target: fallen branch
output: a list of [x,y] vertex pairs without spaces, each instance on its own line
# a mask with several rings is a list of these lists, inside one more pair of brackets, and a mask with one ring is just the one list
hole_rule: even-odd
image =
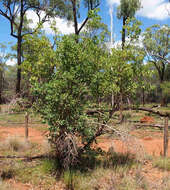
[[[163,125],[155,124],[151,124],[147,123],[149,124],[135,124],[134,127],[138,129],[138,128],[147,127],[153,127],[161,129],[160,130],[164,128],[164,126]],[[170,129],[170,126],[168,126],[169,127]]]
[[[126,107],[122,109],[125,110],[133,110],[144,111],[154,114],[158,115],[162,117],[166,117],[170,118],[170,113],[168,112],[161,112],[157,110],[154,110],[149,108],[135,107]],[[98,113],[110,112],[113,110],[108,110],[110,109],[106,110],[89,110],[85,113],[87,113],[87,115],[92,115]],[[114,108],[114,112],[116,111],[120,111],[119,110],[117,107],[115,110]]]
[[0,159],[18,159],[31,160],[43,158],[46,158],[50,156],[45,155],[40,155],[31,157],[25,156],[13,156],[7,155],[9,156],[0,156]]
[[144,111],[158,115],[162,117],[166,117],[170,118],[170,113],[168,112],[160,112],[160,111],[147,108],[142,108],[138,107],[140,108],[130,108],[133,110],[137,110]]

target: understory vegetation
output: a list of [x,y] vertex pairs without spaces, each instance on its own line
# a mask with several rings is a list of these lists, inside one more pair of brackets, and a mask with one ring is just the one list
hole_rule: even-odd
[[[25,141],[24,136],[8,136],[5,140],[1,140],[0,149],[0,155],[5,157],[1,159],[0,166],[1,188],[5,190],[8,189],[18,189],[14,185],[14,181],[21,184],[21,189],[23,184],[29,184],[29,188],[36,189],[50,190],[61,189],[72,189],[77,190],[81,189],[94,190],[98,189],[105,190],[113,189],[120,190],[136,190],[141,189],[146,190],[150,189],[163,190],[168,190],[170,186],[170,180],[168,177],[169,173],[169,158],[164,158],[161,156],[161,152],[157,155],[161,157],[155,157],[155,153],[151,151],[150,155],[140,146],[140,139],[160,138],[160,134],[163,131],[158,128],[147,127],[135,130],[135,135],[129,134],[134,131],[133,124],[131,123],[124,123],[116,127],[123,133],[124,131],[124,139],[119,135],[110,130],[109,134],[107,134],[97,139],[97,144],[93,143],[92,147],[89,147],[86,151],[81,154],[77,164],[72,166],[67,169],[63,169],[60,159],[56,157],[55,146],[50,146],[50,142],[47,140],[42,141],[41,144],[35,142]],[[48,127],[44,124],[36,124],[29,122],[30,129],[38,129],[41,133],[48,132]],[[119,140],[124,141],[129,148],[124,147],[123,152],[117,152],[114,140]],[[9,123],[7,119],[5,124],[3,120],[2,126],[9,128],[16,128],[9,125],[15,124],[16,118],[10,119]],[[147,175],[155,175],[155,170],[164,175],[156,181],[154,181]],[[135,116],[136,114],[136,120],[140,120],[146,113],[132,111],[131,114]],[[112,143],[109,144],[107,150],[101,149],[100,146],[106,143],[109,138]],[[159,118],[152,116],[155,122],[164,123]],[[115,122],[119,117],[119,113],[116,111],[117,118],[114,118]],[[128,120],[133,119],[133,116],[128,118]],[[44,130],[43,131],[39,125],[43,126]],[[23,128],[22,123],[19,128]],[[39,158],[33,158],[39,155]],[[11,158],[7,158],[7,156],[11,156]],[[128,110],[126,114],[130,113]]]
[[[161,190],[170,190],[170,180],[167,176],[162,174],[170,171],[170,162],[168,157],[168,123],[170,116],[170,50],[169,45],[170,29],[169,25],[154,25],[143,30],[143,24],[135,18],[136,12],[142,8],[142,2],[138,0],[121,0],[117,8],[117,18],[123,22],[118,41],[113,44],[113,37],[110,33],[107,25],[103,22],[99,7],[102,5],[100,0],[38,0],[34,1],[30,0],[0,0],[0,16],[9,21],[11,36],[15,38],[17,43],[12,46],[8,54],[9,45],[0,44],[0,175],[2,189],[15,188],[14,182],[20,183],[22,190],[22,185],[28,184],[30,189],[75,190]],[[67,21],[74,28],[74,32],[67,34],[59,32],[56,23],[59,18]],[[159,146],[156,150],[149,147],[146,152],[146,141],[155,143],[152,137],[159,138]],[[161,173],[161,177],[155,176],[157,182],[153,183],[153,176],[148,175],[148,170]],[[52,34],[47,35],[44,30],[45,23],[49,24]],[[11,66],[7,65],[8,59],[16,59],[18,64]],[[27,17],[29,12],[37,16],[36,23]],[[163,139],[163,128],[164,130],[164,150],[160,144],[160,138]],[[32,24],[36,26],[31,28]]]
[[[154,182],[147,177],[145,172],[150,172],[144,169],[143,163],[151,161],[146,157],[143,161],[138,161],[135,156],[128,153],[104,152],[100,149],[96,150],[92,150],[88,152],[88,156],[87,154],[82,155],[79,166],[71,168],[67,170],[62,170],[60,165],[56,158],[54,160],[53,154],[48,154],[47,158],[35,159],[37,160],[17,159],[4,159],[0,164],[1,168],[0,172],[1,178],[1,190],[14,189],[8,181],[14,179],[18,182],[25,184],[29,184],[29,188],[42,189],[49,189],[53,190],[58,189],[91,190],[101,189],[104,190],[114,189],[119,190],[136,190],[140,189],[145,190],[152,189],[161,190],[168,190],[170,186],[170,179],[166,176],[156,182]],[[155,168],[156,167],[169,170],[168,167],[168,160],[162,159],[160,158],[155,160],[153,164]],[[163,168],[165,165],[165,163],[167,167]]]

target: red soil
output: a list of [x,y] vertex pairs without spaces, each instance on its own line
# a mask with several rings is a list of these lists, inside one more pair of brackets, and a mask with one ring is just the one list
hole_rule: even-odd
[[[115,152],[125,152],[129,151],[134,153],[138,153],[142,150],[144,154],[145,150],[147,154],[155,156],[159,156],[162,155],[163,151],[163,132],[138,131],[135,131],[131,133],[132,137],[132,140],[131,138],[125,141],[118,140],[116,139],[106,138],[102,137],[98,139],[98,144],[93,146],[95,146],[99,147],[106,151],[108,151],[110,147],[114,147]],[[143,166],[142,171],[143,175],[147,177],[150,181],[160,180],[165,174],[166,173],[162,172],[156,168],[154,168],[151,162],[148,162],[144,165]],[[22,138],[24,138],[25,131],[24,127],[1,127],[0,125],[0,133],[1,141],[5,139],[6,137],[11,136],[18,136]],[[31,128],[29,128],[29,140],[33,142],[42,143],[45,137],[44,137],[43,133],[35,129]],[[27,190],[32,189],[31,184],[24,184],[16,182],[12,178],[9,182],[12,186],[18,190]],[[170,156],[170,144],[169,142],[168,151],[168,156]],[[55,188],[59,190],[64,189],[62,188]],[[42,189],[37,187],[36,190],[39,190]],[[169,176],[170,172],[168,172]]]
[[[156,132],[154,133],[158,136],[154,137],[156,136],[147,132],[146,131],[142,133],[144,133],[145,137],[141,138],[129,139],[127,143],[127,141],[115,140],[108,138],[99,138],[99,142],[97,146],[98,147],[99,147],[106,151],[112,146],[113,146],[116,152],[126,152],[130,150],[134,151],[134,152],[139,150],[135,150],[142,146],[143,148],[148,154],[156,156],[159,156],[163,154],[163,136],[161,132],[160,133]],[[23,138],[24,138],[25,131],[24,127],[1,127],[0,125],[0,135],[2,139],[4,139],[9,136],[17,136]],[[33,128],[29,128],[29,140],[33,142],[42,143],[45,137],[41,134],[43,133]],[[168,151],[168,156],[170,156],[170,144],[169,142]],[[139,133],[137,132],[133,132],[132,135],[136,135]],[[136,143],[137,145],[137,146],[135,145]],[[135,139],[135,143],[134,141]]]
[[[4,139],[9,136],[16,136],[22,138],[26,137],[25,136],[25,128],[23,127],[1,127],[0,125],[0,135],[2,139]],[[35,129],[31,128],[29,128],[29,136],[28,140],[32,141],[33,142],[42,143],[44,139],[44,138],[41,132]]]
[[[35,187],[30,184],[24,184],[14,180],[15,179],[11,179],[6,182],[15,190],[42,190],[42,189],[41,185],[36,187]],[[50,188],[49,190],[65,190],[64,186],[63,186],[62,182],[56,182],[55,187],[54,185],[53,189]]]
[[139,120],[141,121],[139,122],[144,123],[154,123],[154,118],[153,117],[145,116]]
[[[139,151],[139,147],[141,147],[141,149],[148,154],[154,156],[159,156],[163,155],[163,139],[153,139],[150,137],[146,138],[145,138],[137,140],[137,145],[133,144],[132,143],[132,142],[128,144],[128,142],[124,142],[120,140],[105,139],[101,140],[104,141],[97,144],[99,145],[96,145],[106,151],[108,151],[110,147],[112,147],[113,146],[115,151],[118,152],[129,152],[129,151],[134,153]],[[170,145],[169,143],[168,150],[168,154],[166,155],[170,156]],[[132,146],[134,147],[131,147]]]

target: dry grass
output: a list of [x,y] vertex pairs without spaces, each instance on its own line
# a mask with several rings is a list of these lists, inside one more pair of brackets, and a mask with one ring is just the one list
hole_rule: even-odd
[[[86,163],[83,164],[85,172],[79,169],[71,171],[65,171],[62,176],[58,179],[64,186],[64,182],[71,189],[73,186],[74,190],[153,190],[170,190],[170,178],[166,177],[157,181],[147,181],[151,180],[143,176],[142,165],[143,161],[148,160],[151,162],[153,161],[154,166],[167,171],[170,166],[170,162],[167,160],[155,160],[150,156],[145,154],[144,150],[139,141],[135,137],[130,135],[131,127],[129,123],[126,123],[116,129],[117,134],[113,133],[116,137],[124,142],[128,147],[128,152],[137,152],[134,158],[128,155],[126,155],[115,153],[114,150],[110,152],[109,159],[107,154],[103,154],[97,155],[94,159],[90,159],[88,154]],[[59,167],[57,161],[51,160],[35,160],[31,162],[24,162],[20,160],[9,161],[9,167],[7,167],[7,164],[2,164],[0,171],[1,178],[5,179],[14,178],[18,181],[24,183],[28,183],[32,185],[37,188],[39,187],[43,190],[51,189],[52,190],[57,189],[56,171],[59,172]],[[38,145],[40,149],[31,146],[21,138],[16,136],[9,136],[4,142],[0,144],[0,149],[5,150],[14,151],[15,155],[21,154],[21,151],[25,152],[30,151],[30,155],[32,155],[32,151],[36,149],[38,154],[40,150],[47,155],[51,153],[52,149],[48,141],[44,141],[41,145]],[[0,190],[12,190],[3,180],[0,184]],[[136,113],[136,116],[141,117],[142,113]],[[134,163],[132,158],[139,161],[136,163]],[[105,160],[110,163],[103,164]],[[131,115],[127,115],[128,119]],[[46,128],[42,129],[46,131]],[[115,133],[114,128],[112,129]],[[99,163],[99,159],[101,159]]]
[[72,174],[67,171],[64,176],[64,181],[67,185],[68,189],[81,190],[147,190],[151,189],[147,181],[144,176],[142,176],[140,172],[137,169],[138,173],[137,171],[134,175],[131,175],[127,169],[122,167],[117,168],[117,170],[112,170],[111,168],[105,169],[107,168],[96,168],[95,170],[88,174],[84,174],[79,172],[73,172]]
[[30,146],[30,144],[26,141],[17,136],[8,136],[4,142],[0,143],[0,148],[1,150],[5,150],[6,152],[6,150],[19,152],[21,151],[28,150],[28,149]]
[[[8,180],[13,181],[13,179],[17,182],[19,182],[23,184],[29,184],[30,186],[30,190],[32,189],[51,190],[62,190],[62,188],[59,188],[58,185],[62,186],[61,181],[56,179],[55,171],[59,171],[57,169],[58,164],[57,164],[56,160],[45,159],[35,160],[31,162],[28,162],[20,160],[15,160],[5,159],[0,167],[0,178],[4,180]],[[1,186],[0,185],[0,190],[1,190]]]
[[165,190],[170,190],[170,177],[166,177],[162,179],[162,182],[160,186],[160,189]]
[[170,171],[170,158],[163,158],[165,157],[161,158],[163,157],[156,159],[153,164],[154,166],[155,167],[156,167],[163,170]]
[[160,180],[156,181],[156,183],[154,182],[150,182],[150,189],[157,190],[170,190],[170,177],[169,176],[165,176],[167,177],[164,177]]
[[8,184],[1,180],[0,181],[0,190],[12,190],[12,189]]
[[46,155],[50,155],[51,154],[53,150],[48,140],[45,139],[42,143],[42,153],[43,151]]

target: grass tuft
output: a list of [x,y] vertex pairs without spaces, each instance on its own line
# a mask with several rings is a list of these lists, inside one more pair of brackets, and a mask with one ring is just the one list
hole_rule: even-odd
[[27,150],[29,147],[29,143],[24,140],[23,140],[20,138],[16,136],[8,136],[6,140],[4,140],[6,141],[0,144],[0,149],[3,150],[17,151],[16,152]]
[[124,153],[108,152],[107,156],[107,160],[106,158],[104,165],[106,167],[111,167],[115,169],[120,168],[118,167],[123,166],[125,168],[129,169],[138,163],[136,162],[138,161],[136,161],[134,156],[132,154],[128,153],[129,152],[122,154]]
[[164,158],[162,157],[154,161],[153,165],[155,166],[153,167],[156,167],[160,169],[170,171],[170,158]]
[[44,174],[55,174],[57,171],[59,167],[59,164],[57,159],[46,159],[42,161],[41,169],[43,173],[44,171]]
[[6,167],[2,170],[0,175],[1,179],[5,180],[6,179],[10,179],[14,177],[16,173],[15,170],[16,169],[11,168],[13,167],[8,166]]
[[0,190],[12,190],[10,186],[6,183],[4,181],[0,180]]

